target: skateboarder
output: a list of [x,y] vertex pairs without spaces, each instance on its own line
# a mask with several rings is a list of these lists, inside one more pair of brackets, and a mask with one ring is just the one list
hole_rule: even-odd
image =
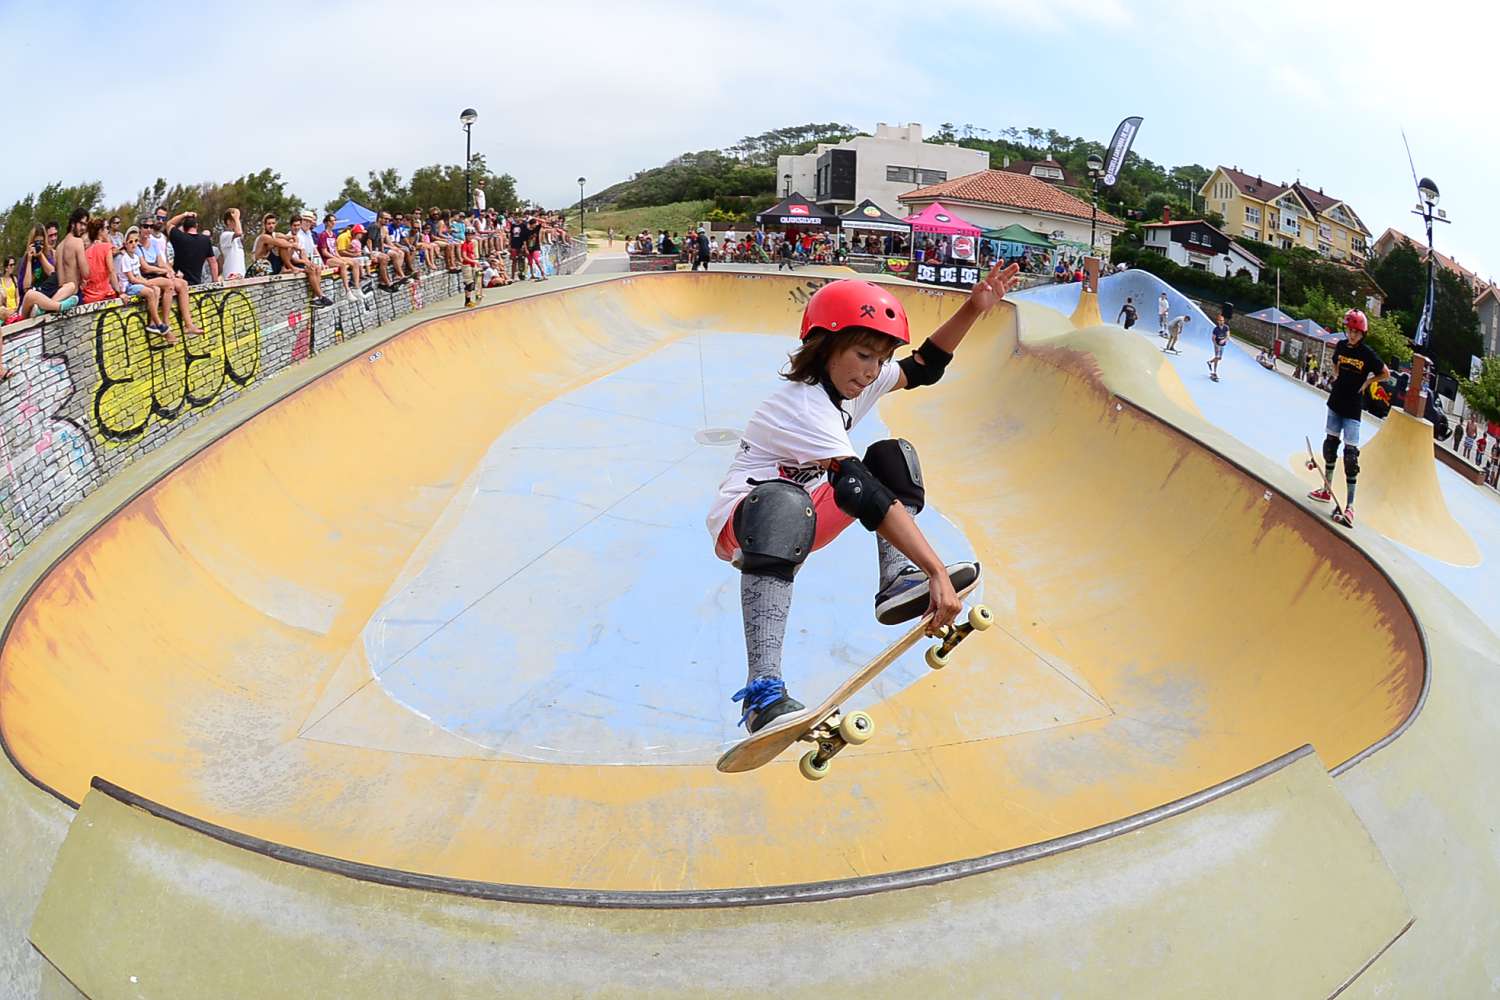
[[1169,306],[1167,294],[1163,291],[1159,297],[1157,307],[1159,322],[1159,336],[1165,339],[1168,335],[1168,320]]
[[1179,337],[1182,332],[1184,325],[1191,322],[1191,315],[1185,314],[1175,318],[1168,323],[1163,323],[1167,331],[1168,343],[1162,348],[1164,352],[1176,354],[1181,353],[1176,346]]
[[1222,360],[1224,350],[1229,337],[1229,328],[1226,316],[1222,312],[1218,315],[1216,324],[1212,330],[1212,343],[1214,353],[1212,359],[1206,362],[1210,372],[1211,379],[1217,383],[1220,379],[1217,368]]
[[1335,374],[1327,402],[1326,434],[1322,450],[1325,466],[1325,485],[1308,493],[1310,498],[1323,503],[1335,499],[1329,489],[1342,437],[1347,494],[1340,523],[1350,526],[1354,524],[1354,502],[1359,463],[1359,450],[1362,402],[1366,390],[1372,382],[1390,377],[1387,367],[1364,340],[1368,327],[1367,317],[1361,310],[1351,309],[1343,317],[1347,336],[1337,344],[1332,354],[1332,364]]
[[748,683],[732,697],[745,708],[741,720],[753,734],[777,717],[805,707],[787,694],[781,674],[781,656],[795,575],[809,553],[824,546],[855,521],[877,536],[879,581],[874,614],[883,625],[909,621],[930,610],[933,629],[952,622],[961,605],[956,593],[977,578],[977,565],[967,562],[944,566],[914,520],[926,502],[924,480],[914,447],[907,440],[879,440],[857,459],[848,432],[887,392],[936,384],[973,323],[1002,299],[1013,285],[1019,267],[996,265],[974,286],[966,302],[909,356],[891,363],[895,349],[910,343],[908,320],[900,300],[882,286],[853,278],[824,284],[808,301],[802,318],[800,344],[782,375],[785,382],[754,411],[706,520],[718,556],[741,570],[741,596],[748,665]]
[[1136,322],[1138,317],[1137,309],[1133,304],[1133,299],[1128,296],[1117,317],[1117,323],[1122,323],[1124,329],[1128,330],[1132,328]]

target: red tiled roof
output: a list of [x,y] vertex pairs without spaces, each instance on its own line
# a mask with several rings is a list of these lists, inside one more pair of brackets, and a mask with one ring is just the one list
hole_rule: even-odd
[[[1031,176],[998,169],[987,169],[914,190],[898,196],[901,202],[962,201],[1035,211],[1085,220],[1091,217],[1091,204],[1070,195],[1054,186]],[[1113,226],[1124,226],[1123,222],[1101,209],[1098,214],[1098,222]]]
[[1317,214],[1321,215],[1337,204],[1344,203],[1342,199],[1324,194],[1320,189],[1315,189],[1296,181],[1289,185],[1271,183],[1235,169],[1219,165],[1218,170],[1237,186],[1243,195],[1265,202],[1271,202],[1288,191],[1292,191]]
[[1061,184],[1072,187],[1080,186],[1076,177],[1056,160],[1048,158],[1043,160],[1017,160],[999,168],[1009,172],[1032,176],[1033,167],[1040,166],[1054,168],[1061,172],[1062,176],[1055,180],[1041,179],[1048,183]]
[[1217,168],[1232,182],[1237,186],[1241,193],[1251,198],[1266,202],[1272,201],[1288,190],[1287,186],[1266,182],[1257,177],[1221,165]]
[[[1439,265],[1468,281],[1477,293],[1481,293],[1492,283],[1481,278],[1474,272],[1439,251],[1434,251]],[[1384,241],[1389,237],[1394,237],[1411,246],[1421,259],[1425,261],[1428,251],[1427,247],[1420,242],[1389,226],[1376,242]]]

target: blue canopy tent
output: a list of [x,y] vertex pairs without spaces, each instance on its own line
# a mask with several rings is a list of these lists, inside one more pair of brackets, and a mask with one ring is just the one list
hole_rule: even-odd
[[1290,325],[1295,322],[1294,318],[1278,308],[1269,307],[1246,315],[1250,318],[1273,324]]
[[[335,231],[339,232],[357,223],[368,227],[373,224],[377,217],[375,212],[351,200],[346,201],[341,207],[334,212],[335,218]],[[323,231],[321,223],[312,230],[316,233]]]

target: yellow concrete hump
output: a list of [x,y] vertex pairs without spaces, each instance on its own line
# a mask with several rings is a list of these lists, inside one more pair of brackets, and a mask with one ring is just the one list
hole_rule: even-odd
[[1080,291],[1079,301],[1071,317],[1071,322],[1075,328],[1086,328],[1100,325],[1103,321],[1100,313],[1097,292],[1084,289]]

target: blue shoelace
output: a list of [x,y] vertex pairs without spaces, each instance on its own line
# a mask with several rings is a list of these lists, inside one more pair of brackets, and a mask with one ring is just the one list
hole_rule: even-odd
[[734,702],[744,702],[744,710],[738,725],[744,726],[752,713],[761,711],[785,697],[785,686],[782,678],[761,676],[731,696]]

